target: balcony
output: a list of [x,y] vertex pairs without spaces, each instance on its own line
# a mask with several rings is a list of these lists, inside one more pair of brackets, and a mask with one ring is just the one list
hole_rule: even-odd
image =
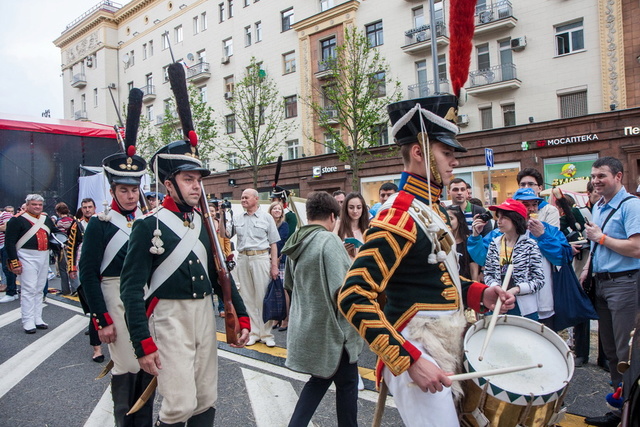
[[88,121],[88,115],[86,110],[80,110],[74,112],[74,120],[79,121]]
[[509,63],[492,67],[487,69],[477,70],[470,73],[470,85],[466,88],[468,95],[476,96],[480,94],[491,92],[495,92],[512,89],[518,89],[521,85],[521,81],[517,79],[515,64]]
[[200,62],[188,68],[187,73],[187,80],[193,83],[198,83],[206,80],[211,77],[210,68],[210,64],[207,62]]
[[153,101],[156,97],[155,85],[148,85],[141,88],[139,89],[142,91],[143,95],[143,102],[148,102]]
[[322,111],[321,113],[323,117],[321,121],[326,121],[327,124],[337,124],[338,122],[338,113],[335,107],[331,106],[329,107],[325,107]]
[[86,77],[84,73],[79,73],[74,75],[71,82],[71,86],[75,88],[83,88],[87,85]]
[[[405,44],[402,49],[405,53],[414,54],[423,54],[431,49],[431,30],[430,25],[424,25],[404,32],[405,34]],[[443,21],[436,21],[436,28],[437,46],[442,47],[449,45],[449,40],[446,34],[446,27]]]
[[325,80],[331,77],[337,64],[337,61],[335,57],[331,57],[326,59],[320,60],[318,63],[318,70],[315,74],[316,78],[320,80]]
[[507,0],[503,0],[493,4],[489,7],[483,6],[476,9],[475,18],[475,23],[476,27],[475,31],[475,35],[486,34],[491,32],[513,28],[516,26],[517,20],[513,15],[513,9],[511,3]]
[[178,117],[177,112],[173,111],[169,114],[167,115],[161,114],[163,115],[157,115],[156,118],[156,125],[158,126],[162,125],[166,123],[170,123],[174,122],[178,120]]
[[[431,80],[426,82],[414,84],[408,86],[408,97],[409,99],[426,97],[435,94],[434,87],[434,82],[435,81]],[[449,93],[449,82],[445,79],[441,79],[439,83],[440,85],[440,93]]]

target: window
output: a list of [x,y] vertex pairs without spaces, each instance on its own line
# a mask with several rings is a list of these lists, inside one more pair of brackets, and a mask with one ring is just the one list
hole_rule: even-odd
[[86,94],[82,94],[81,97],[81,111],[85,112],[87,111],[86,98]]
[[294,12],[293,8],[289,8],[281,13],[282,32],[284,32],[290,30],[294,22]]
[[200,29],[201,31],[205,31],[207,28],[207,16],[206,12],[202,12],[200,16]]
[[336,57],[336,37],[331,37],[331,38],[321,41],[321,57],[322,61],[329,61]]
[[134,87],[134,82],[132,81],[130,82],[128,82],[127,85],[128,92],[130,92]]
[[447,65],[446,58],[446,54],[441,54],[443,55],[438,55],[438,76],[441,82],[442,81],[446,81],[447,79],[447,72],[446,63]]
[[150,73],[145,76],[146,85],[148,88],[148,90],[151,90],[151,86],[153,85],[153,77],[152,73]]
[[332,0],[320,0],[320,9],[321,11],[325,11],[333,7],[334,5],[334,1]]
[[223,40],[223,55],[228,57],[233,55],[233,45],[232,38],[228,38],[230,39]]
[[142,46],[143,58],[143,60],[146,60],[147,58],[147,45],[145,42]]
[[324,136],[325,154],[331,154],[336,152],[335,147],[335,140],[332,135],[333,134],[327,133],[325,133]]
[[244,7],[246,7],[250,5],[250,0],[244,0]]
[[300,153],[301,145],[299,144],[299,140],[295,139],[297,140],[294,140],[286,141],[288,160],[291,160],[296,159],[300,157]]
[[207,86],[203,86],[199,88],[200,101],[204,103],[207,103]]
[[236,129],[235,128],[235,114],[231,114],[226,116],[225,115],[225,119],[226,133],[229,134],[235,133]]
[[183,40],[183,29],[182,25],[180,25],[174,28],[174,39],[176,44],[179,43],[181,43]]
[[384,145],[389,145],[388,128],[386,124],[380,124],[373,127],[373,134],[375,145],[383,146]]
[[262,26],[261,21],[259,21],[255,23],[255,35],[256,43],[262,41]]
[[234,91],[234,76],[232,75],[224,78],[224,92],[232,94]]
[[579,19],[579,21],[572,23],[559,26],[556,26],[556,41],[557,55],[563,55],[584,49],[584,38],[583,21]]
[[481,125],[483,130],[493,128],[492,117],[492,109],[490,105],[489,107],[481,108],[479,110],[481,118]]
[[234,15],[233,0],[227,0],[228,12],[228,18],[232,18]]
[[370,46],[374,47],[382,45],[384,41],[383,38],[383,28],[382,21],[378,21],[378,22],[371,24],[365,26],[367,38],[368,38]]
[[153,42],[151,39],[148,43],[148,56],[151,57],[153,56]]
[[225,7],[224,3],[220,3],[219,6],[219,22],[223,22],[225,19]]
[[228,153],[227,155],[228,165],[228,169],[234,169],[239,167],[240,165],[240,161],[237,155],[237,153]]
[[169,80],[168,70],[169,66],[168,65],[163,67],[163,76],[164,82],[168,82]]
[[415,63],[416,71],[416,75],[418,87],[418,92],[417,96],[424,97],[429,95],[427,71],[427,67],[426,60],[420,60]]
[[251,26],[248,26],[244,28],[245,34],[245,46],[250,46],[252,43],[252,33]]
[[516,124],[515,109],[515,104],[509,103],[511,104],[506,104],[502,105],[502,112],[504,125],[505,127],[510,126],[515,126]]
[[[129,66],[133,66],[135,63],[135,51],[133,50],[131,50],[129,55],[130,57],[129,62]],[[81,64],[84,65],[84,63]],[[84,73],[84,70],[83,71]]]
[[206,50],[204,49],[196,52],[196,58],[198,63],[202,63],[207,62],[206,59]]
[[385,72],[378,72],[380,73],[373,74],[370,79],[370,83],[373,87],[372,86],[372,91],[375,97],[382,97],[386,95]]
[[95,88],[93,90],[93,95],[94,107],[98,107],[98,90],[99,89]]
[[153,105],[150,105],[146,107],[146,112],[145,116],[148,121],[153,121],[154,116],[153,109]]
[[484,44],[476,47],[477,53],[478,70],[486,70],[490,68],[490,63],[489,48],[488,44]]
[[502,76],[502,81],[510,80],[515,78],[515,68],[513,64],[513,59],[511,47],[511,38],[499,41],[499,54]]
[[297,115],[297,97],[298,96],[295,95],[287,97],[284,98],[285,108],[285,118],[289,118],[296,117]]
[[70,104],[71,112],[72,116],[75,112],[75,103],[73,99],[71,101],[70,99]]
[[[265,115],[265,106],[263,105],[259,105],[258,118],[258,124],[260,125],[264,125],[265,121],[264,117]],[[255,109],[253,106],[249,107],[248,108],[248,116],[251,117],[255,117]]]
[[565,94],[560,94],[558,95],[560,106],[560,118],[568,118],[582,116],[588,114],[587,103],[587,90]]
[[284,75],[285,74],[291,73],[296,71],[296,63],[295,52],[290,52],[283,54]]
[[414,28],[418,28],[423,26],[427,24],[426,23],[424,13],[424,8],[421,6],[412,10],[413,18],[413,22]]
[[166,113],[165,121],[169,121],[173,118],[177,116],[177,114],[174,109],[173,107],[173,103],[171,98],[167,98],[169,99],[164,99],[163,103],[164,111],[165,115]]
[[198,34],[200,30],[199,19],[200,18],[197,14],[194,18],[193,16],[193,33],[194,35]]
[[168,32],[164,32],[166,33],[163,33],[161,38],[162,40],[162,49],[164,50],[168,49],[169,43],[169,38],[168,40],[169,35]]

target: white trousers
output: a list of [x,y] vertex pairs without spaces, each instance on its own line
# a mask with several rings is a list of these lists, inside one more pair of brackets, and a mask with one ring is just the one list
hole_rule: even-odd
[[[440,392],[433,393],[429,392],[424,392],[414,383],[407,371],[395,377],[385,366],[383,370],[383,378],[394,398],[395,403],[406,427],[452,427],[459,426],[459,421],[452,395],[451,389],[446,387]],[[418,341],[408,340],[423,353],[421,357],[437,365],[434,359],[427,354],[425,349]]]
[[42,318],[43,302],[43,291],[47,281],[49,255],[49,251],[41,251],[29,249],[18,249],[18,257],[22,265],[22,274],[18,276],[21,286],[21,305],[22,325],[25,330],[34,329],[35,325],[44,323]]
[[120,295],[120,277],[103,277],[101,287],[106,306],[116,331],[116,342],[108,344],[110,355],[114,363],[112,370],[112,375],[119,375],[129,373],[137,373],[140,369],[130,338],[124,315],[124,307]]
[[159,415],[161,421],[168,424],[183,423],[193,416],[201,413],[214,406],[217,399],[217,381],[218,377],[217,346],[214,310],[211,296],[202,299],[186,300],[175,300],[161,299],[156,306],[149,320],[150,331],[158,348],[158,352],[162,369],[159,370],[157,390],[163,397]]
[[263,322],[262,316],[263,312],[263,301],[269,284],[271,280],[271,264],[269,252],[263,254],[248,256],[239,253],[238,262],[237,276],[239,284],[239,291],[242,298],[251,321],[251,336],[258,340],[273,339],[272,329],[273,321]]

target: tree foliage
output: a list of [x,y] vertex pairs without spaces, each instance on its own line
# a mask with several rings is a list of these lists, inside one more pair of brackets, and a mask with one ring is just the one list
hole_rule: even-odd
[[[149,161],[155,152],[163,146],[177,140],[184,139],[179,118],[176,111],[174,96],[166,103],[162,123],[158,125],[145,116],[141,117],[140,125],[138,133],[137,153]],[[217,135],[216,122],[214,116],[214,109],[203,100],[196,85],[190,84],[188,86],[190,104],[194,127],[198,137],[198,149],[200,158],[205,161],[213,152],[214,146],[213,142]]]
[[325,85],[315,88],[313,95],[307,101],[320,127],[329,138],[320,140],[312,135],[307,136],[313,141],[321,144],[336,152],[339,159],[350,166],[352,173],[352,191],[359,191],[360,185],[359,171],[371,154],[369,148],[378,145],[380,125],[387,126],[386,105],[401,100],[400,81],[389,79],[390,67],[377,49],[371,46],[366,35],[354,27],[348,27],[345,31],[343,43],[337,46],[335,57],[325,61],[324,66],[329,72]]
[[243,77],[235,86],[232,98],[227,100],[228,108],[234,117],[235,129],[225,135],[220,154],[226,157],[235,156],[239,163],[250,167],[254,188],[258,189],[258,177],[260,169],[266,164],[274,161],[278,150],[296,126],[294,122],[285,120],[284,102],[273,79],[269,77],[256,58],[252,57]]

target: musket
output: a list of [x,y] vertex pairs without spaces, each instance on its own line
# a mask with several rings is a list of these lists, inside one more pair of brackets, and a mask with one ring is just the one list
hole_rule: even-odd
[[[199,204],[203,217],[205,228],[211,244],[219,283],[222,289],[225,309],[225,321],[226,343],[237,345],[240,332],[239,322],[232,301],[231,280],[222,248],[216,232],[215,226],[210,212],[204,187],[202,186]],[[182,64],[174,63],[168,66],[169,81],[176,100],[176,104],[185,140],[190,141],[196,136],[189,103],[185,72]]]

